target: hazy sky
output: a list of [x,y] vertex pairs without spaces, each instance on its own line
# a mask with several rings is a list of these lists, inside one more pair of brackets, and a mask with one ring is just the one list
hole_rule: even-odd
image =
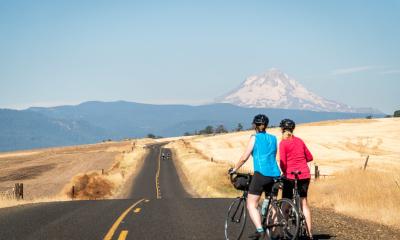
[[375,107],[390,114],[400,107],[400,0],[372,1],[365,0],[305,1],[215,1],[109,1],[33,1],[5,0],[0,2],[0,108],[22,108],[30,106],[49,106],[63,104],[73,104],[88,100],[122,100],[152,103],[176,103],[199,104],[208,102],[238,86],[249,75],[260,74],[272,67],[279,68],[319,95],[358,107]]

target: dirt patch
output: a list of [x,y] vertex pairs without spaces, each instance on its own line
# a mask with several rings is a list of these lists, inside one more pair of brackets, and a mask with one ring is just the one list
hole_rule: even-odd
[[66,194],[72,198],[77,199],[91,199],[89,200],[98,199],[102,199],[111,196],[116,185],[102,175],[96,172],[93,173],[79,175],[73,178],[72,182],[72,186],[68,186],[66,190]]
[[0,176],[0,182],[5,181],[12,181],[23,180],[32,179],[38,176],[39,176],[43,173],[51,170],[55,168],[56,164],[46,164],[44,165],[40,165],[36,166],[24,167],[17,170],[19,171],[13,172],[12,172],[6,175]]

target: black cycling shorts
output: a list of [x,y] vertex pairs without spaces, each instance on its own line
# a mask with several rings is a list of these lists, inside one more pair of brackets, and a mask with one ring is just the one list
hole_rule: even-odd
[[271,192],[273,184],[274,184],[274,179],[273,177],[265,176],[259,173],[260,172],[255,172],[253,176],[249,187],[249,191],[247,191],[251,194],[261,196],[261,195],[264,191],[267,195],[268,194]]
[[[282,197],[285,198],[292,199],[293,197],[294,184],[294,180],[288,179],[284,179],[283,184],[283,188]],[[298,190],[300,197],[307,197],[308,189],[310,181],[310,179],[299,179],[297,183],[298,183]]]

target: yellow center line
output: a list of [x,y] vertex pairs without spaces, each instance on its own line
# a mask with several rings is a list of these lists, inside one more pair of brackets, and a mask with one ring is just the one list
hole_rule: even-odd
[[146,199],[142,199],[136,202],[123,212],[114,223],[104,238],[104,240],[111,240],[115,232],[120,224],[129,212],[130,211],[136,206],[140,203]]
[[121,230],[120,236],[119,234],[118,240],[125,240],[128,234],[128,231],[126,230],[122,231]]
[[136,208],[134,211],[134,213],[139,213],[141,210],[141,208]]
[[160,169],[160,161],[162,148],[159,153],[158,160],[158,165],[155,179],[156,183],[156,193],[157,199],[161,199],[161,194],[159,181]]

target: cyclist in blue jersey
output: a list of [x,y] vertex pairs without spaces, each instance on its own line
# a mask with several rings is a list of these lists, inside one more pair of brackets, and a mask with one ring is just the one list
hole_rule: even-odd
[[252,123],[256,133],[251,136],[246,149],[240,159],[236,164],[234,168],[229,170],[229,173],[234,173],[246,162],[251,155],[253,156],[254,170],[254,175],[250,184],[247,202],[247,208],[250,216],[257,230],[254,234],[250,235],[249,238],[254,239],[262,239],[265,237],[265,233],[261,223],[261,217],[257,207],[262,193],[268,194],[271,192],[274,181],[274,178],[279,177],[281,173],[276,160],[277,146],[277,140],[275,136],[265,132],[269,122],[268,116],[261,114],[255,116]]

